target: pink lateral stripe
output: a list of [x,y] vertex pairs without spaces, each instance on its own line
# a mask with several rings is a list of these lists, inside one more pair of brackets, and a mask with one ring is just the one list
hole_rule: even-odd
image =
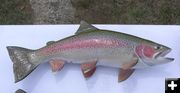
[[88,39],[82,40],[80,39],[78,40],[65,43],[58,43],[54,45],[43,49],[39,51],[40,56],[41,55],[45,55],[50,53],[54,53],[67,50],[72,49],[88,48],[108,48],[121,47],[125,47],[129,44],[126,42],[121,40],[115,39],[117,40],[113,39],[110,39],[103,38],[99,39]]

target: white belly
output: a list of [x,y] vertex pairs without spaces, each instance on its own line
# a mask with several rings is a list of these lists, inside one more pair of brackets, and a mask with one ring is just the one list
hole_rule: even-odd
[[127,48],[122,49],[120,48],[116,49],[118,48],[108,48],[108,49],[106,48],[102,49],[104,48],[101,48],[97,49],[75,49],[67,51],[63,51],[65,52],[59,54],[59,58],[60,58],[67,61],[69,63],[75,63],[79,64],[93,61],[97,61],[97,65],[113,67],[119,67],[117,68],[121,67],[122,64],[126,63],[131,62],[131,61],[133,58],[133,51],[132,51]]

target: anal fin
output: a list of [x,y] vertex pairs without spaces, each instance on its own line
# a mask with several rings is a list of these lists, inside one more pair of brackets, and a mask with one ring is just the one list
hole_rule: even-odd
[[81,69],[83,74],[85,78],[87,78],[91,76],[92,76],[96,69],[96,65],[97,61],[91,61],[93,62],[89,62],[81,64]]
[[56,72],[59,71],[64,67],[65,61],[58,59],[53,59],[49,61],[50,66],[51,64],[52,72]]

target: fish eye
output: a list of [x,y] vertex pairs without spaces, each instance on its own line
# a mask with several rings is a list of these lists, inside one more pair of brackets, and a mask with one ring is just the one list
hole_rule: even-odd
[[155,46],[154,49],[159,50],[157,49],[161,49],[161,46]]

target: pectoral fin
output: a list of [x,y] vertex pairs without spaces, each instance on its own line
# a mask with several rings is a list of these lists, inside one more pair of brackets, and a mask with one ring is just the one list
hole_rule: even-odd
[[136,59],[134,60],[132,60],[132,61],[122,65],[121,70],[119,73],[118,79],[118,83],[119,82],[126,80],[130,75],[131,77],[131,75],[134,71],[135,70],[131,68],[133,67],[137,64],[138,60]]
[[134,60],[133,60],[130,62],[123,64],[121,68],[124,69],[129,69],[133,67],[137,64],[138,60],[136,59]]
[[127,70],[121,69],[120,73],[119,71],[118,82],[121,82],[125,80],[129,77],[131,76],[131,75],[134,71],[134,69],[125,69]]
[[81,69],[83,74],[85,78],[87,78],[91,76],[92,76],[96,69],[96,63],[98,62],[94,61],[93,62],[89,62],[81,64]]
[[56,72],[61,70],[63,67],[65,63],[63,60],[55,59],[51,59],[53,60],[49,61],[50,66],[51,64],[52,72]]

